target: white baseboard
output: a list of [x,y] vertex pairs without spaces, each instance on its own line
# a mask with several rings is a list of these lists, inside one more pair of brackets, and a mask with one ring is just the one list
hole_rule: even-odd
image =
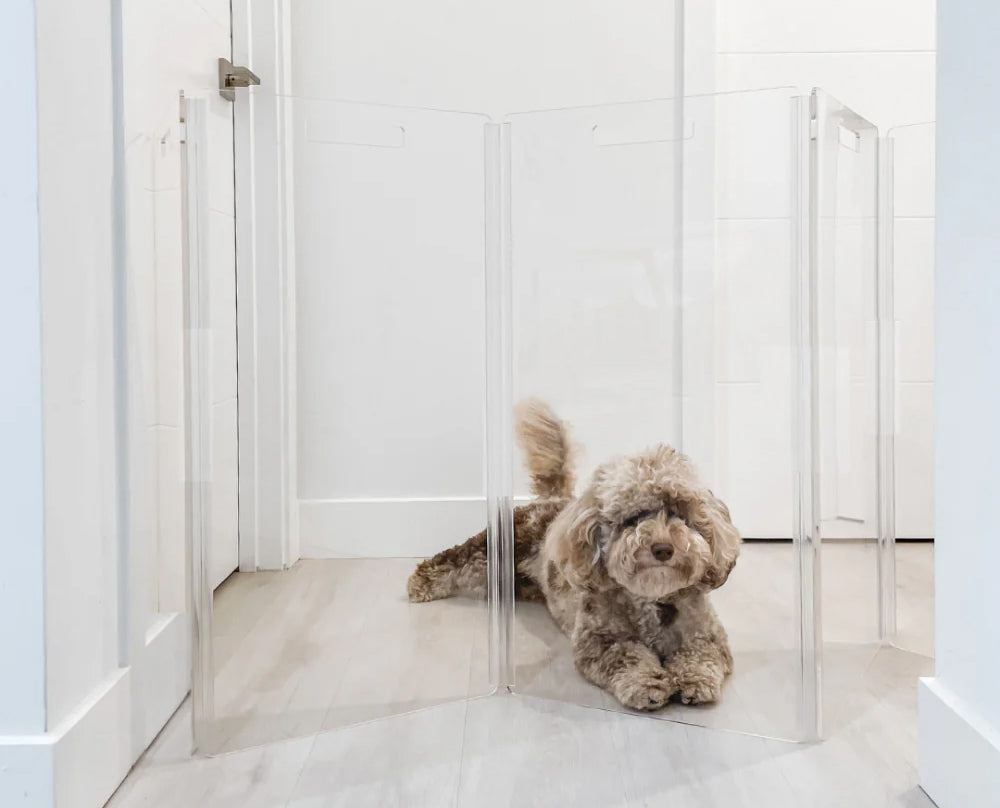
[[133,761],[145,751],[175,712],[190,690],[191,664],[190,660],[191,646],[189,616],[183,613],[166,615],[146,632],[146,652],[141,662],[142,676],[137,680],[142,683],[144,708],[141,717],[142,721],[136,736],[138,751]]
[[144,652],[132,667],[117,670],[56,727],[46,733],[24,736],[0,736],[0,804],[5,808],[101,808],[188,692],[189,644],[186,615],[178,614],[166,617],[149,632]]
[[[301,558],[404,557],[425,557],[461,542],[484,529],[486,525],[486,505],[483,497],[452,497],[448,498],[401,498],[322,500],[299,500],[299,525]],[[517,498],[517,502],[528,501],[527,497]]]
[[919,717],[919,771],[920,785],[940,808],[996,808],[1000,799],[1000,728],[990,726],[973,708],[954,694],[936,678],[921,678],[918,687]]

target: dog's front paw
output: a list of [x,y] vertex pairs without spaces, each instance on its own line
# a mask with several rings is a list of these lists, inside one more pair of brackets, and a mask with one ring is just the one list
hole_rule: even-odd
[[615,695],[624,706],[634,710],[651,711],[662,708],[669,700],[675,691],[665,671],[661,668],[643,668],[628,671],[616,682]]
[[677,684],[676,692],[679,699],[683,704],[694,705],[715,703],[720,699],[722,687],[722,677],[712,673],[707,673],[703,676],[687,677]]

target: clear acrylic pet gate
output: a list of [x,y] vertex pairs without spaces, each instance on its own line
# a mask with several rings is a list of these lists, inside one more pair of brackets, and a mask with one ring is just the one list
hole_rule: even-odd
[[[899,323],[900,358],[896,385],[886,391],[891,397],[886,406],[900,414],[898,429],[893,431],[892,454],[897,458],[899,491],[919,491],[906,502],[898,503],[902,516],[895,532],[901,539],[914,537],[914,521],[932,523],[932,514],[918,510],[916,519],[907,519],[903,508],[927,509],[933,501],[932,481],[917,478],[913,470],[923,468],[921,460],[932,451],[932,436],[927,429],[913,429],[914,395],[929,396],[927,380],[933,378],[933,352],[928,326],[922,311],[913,303],[933,290],[935,227],[934,171],[929,157],[935,153],[935,122],[920,122],[888,129],[882,145],[881,174],[883,206],[880,219],[884,226],[883,252],[884,275],[900,304],[889,320]],[[933,603],[921,596],[928,580],[933,578],[934,545],[930,542],[908,542],[897,547],[886,545],[882,564],[885,571],[883,589],[886,635],[896,648],[933,658],[933,635],[926,628],[934,625]],[[908,284],[895,286],[894,277],[907,278]]]
[[[189,523],[196,630],[194,704],[196,744],[205,753],[221,752],[353,724],[493,692],[496,667],[486,589],[462,600],[410,605],[405,584],[418,559],[483,530],[486,524],[482,430],[485,362],[485,181],[482,115],[283,97],[276,196],[259,200],[254,261],[278,258],[284,304],[280,340],[259,343],[257,351],[278,351],[284,371],[282,433],[285,473],[271,475],[287,486],[283,535],[255,532],[255,547],[240,546],[240,570],[215,590],[212,493],[227,474],[213,436],[213,351],[224,327],[204,318],[226,265],[213,260],[207,233],[213,213],[203,201],[206,151],[203,100],[186,101],[187,354]],[[258,444],[257,464],[268,447]],[[427,317],[439,327],[421,327]]]
[[[691,456],[708,486],[727,503],[736,525],[747,539],[793,539],[791,543],[747,543],[728,583],[712,595],[735,658],[735,668],[717,705],[695,707],[671,704],[653,716],[785,738],[812,736],[818,729],[820,618],[818,576],[819,502],[824,459],[820,441],[830,429],[816,396],[792,394],[828,384],[829,361],[817,350],[827,305],[821,286],[835,269],[815,260],[827,225],[844,228],[845,217],[837,208],[838,185],[827,185],[826,175],[859,182],[875,166],[838,160],[839,129],[849,126],[866,137],[871,128],[817,93],[806,98],[787,88],[605,106],[528,113],[509,117],[513,399],[540,396],[569,421],[585,451],[578,488],[585,486],[591,469],[610,457],[665,441]],[[515,691],[616,709],[612,697],[574,675],[569,645],[539,605],[515,606]],[[861,272],[874,281],[874,241],[856,244]],[[513,494],[527,491],[522,475]]]
[[[213,288],[198,167],[205,159],[197,100],[187,101],[187,174],[189,523],[196,623],[194,710],[198,748],[210,753],[351,724],[503,689],[614,710],[616,703],[574,671],[568,643],[539,604],[513,604],[512,508],[527,492],[511,439],[512,402],[531,394],[547,399],[572,426],[582,452],[577,491],[598,462],[655,442],[670,442],[690,455],[711,488],[726,501],[744,538],[787,541],[746,544],[730,581],[712,595],[737,661],[717,706],[670,705],[656,717],[789,739],[812,738],[819,732],[822,640],[818,542],[840,515],[825,509],[826,483],[846,456],[873,481],[882,480],[887,419],[880,382],[888,372],[876,277],[874,128],[823,94],[771,89],[510,115],[502,124],[471,114],[293,97],[281,98],[279,197],[273,207],[286,288],[287,436],[292,485],[282,570],[243,573],[210,594],[212,442],[204,411],[211,408],[212,325],[197,318]],[[489,580],[481,598],[406,604],[406,580],[415,560],[471,537],[485,526],[490,530]],[[890,543],[885,486],[863,485],[851,492],[869,536]],[[378,401],[405,400],[388,422],[346,395],[330,411],[309,410],[309,390],[350,390],[362,386]],[[478,306],[437,305],[420,280],[431,267],[441,287],[461,283]],[[858,643],[872,639],[865,627],[877,604],[875,552],[870,565],[851,567],[874,584],[861,595]],[[831,277],[844,272],[867,294],[845,312]],[[418,320],[452,318],[439,344],[424,344]],[[427,370],[421,361],[431,352],[464,352],[460,361]],[[339,477],[323,462],[332,452],[351,459],[351,474]],[[391,511],[413,497],[436,504],[426,513]],[[308,351],[299,333],[319,334],[326,354]],[[358,360],[357,341],[376,345],[377,362]],[[409,318],[415,326],[400,336],[380,326]],[[822,404],[824,395],[848,402],[832,418]],[[420,475],[392,465],[401,457],[415,459]],[[846,375],[836,372],[845,350],[855,363]],[[486,463],[480,451],[485,408]]]
[[[840,719],[878,645],[891,631],[892,612],[883,594],[891,579],[893,380],[891,278],[879,266],[878,139],[875,127],[818,89],[807,96],[785,88],[528,113],[508,117],[509,241],[511,401],[534,395],[548,401],[571,423],[584,450],[578,492],[595,466],[612,456],[666,441],[688,453],[713,491],[726,501],[746,540],[792,539],[792,543],[748,541],[729,581],[712,595],[735,657],[735,668],[717,704],[696,708],[670,704],[658,717],[785,738],[816,737],[823,708]],[[574,675],[569,644],[538,604],[514,605],[514,690],[616,710],[615,700]],[[836,563],[820,587],[819,540],[826,540]],[[833,661],[825,688],[820,676],[824,648]],[[823,605],[832,611],[830,638],[823,637]],[[527,491],[525,477],[517,471],[514,499]]]

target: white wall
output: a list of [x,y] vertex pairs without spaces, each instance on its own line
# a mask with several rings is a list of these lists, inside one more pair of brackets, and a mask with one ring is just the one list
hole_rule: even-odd
[[[112,297],[113,260],[111,12],[108,0],[91,0],[68,7],[46,0],[5,6],[2,28],[16,39],[4,45],[23,62],[10,75],[18,77],[17,142],[4,144],[2,154],[20,162],[20,170],[5,177],[4,218],[21,231],[12,235],[11,295],[3,298],[19,308],[4,326],[20,325],[21,334],[7,333],[4,343],[24,353],[12,366],[16,416],[8,423],[20,433],[2,460],[10,491],[23,500],[12,511],[23,515],[4,525],[4,565],[20,577],[9,593],[18,599],[2,607],[18,623],[18,635],[4,653],[3,696],[22,700],[16,712],[4,710],[0,735],[0,802],[6,805],[74,804],[66,795],[92,803],[112,785],[97,749],[82,759],[95,766],[84,778],[66,772],[66,754],[78,748],[81,728],[105,732],[115,702],[104,698],[119,680],[119,533],[116,514],[117,491]],[[24,511],[44,504],[30,528]],[[39,599],[44,597],[44,629],[40,621]],[[108,758],[116,757],[116,744],[106,748]],[[44,558],[44,569],[26,565]],[[34,208],[26,219],[24,205]]]
[[[0,736],[36,733],[45,728],[44,595],[42,429],[42,379],[39,260],[37,104],[35,74],[34,2],[27,0],[9,3],[0,28],[0,68],[4,75],[23,77],[23,81],[11,82],[8,91],[9,121],[0,134],[0,242],[6,245],[0,297],[0,364],[5,370],[4,394],[0,399],[0,443],[4,449],[0,462],[0,509],[5,514],[0,543],[4,559],[0,567],[0,642],[5,659],[19,662],[0,666]],[[0,802],[9,793],[0,784]]]
[[[349,151],[331,135],[324,145],[297,143],[295,159],[298,228],[298,465],[304,554],[355,552],[426,552],[441,520],[438,500],[474,499],[481,492],[477,385],[483,374],[471,353],[482,302],[478,286],[449,281],[449,272],[480,272],[479,231],[448,237],[429,228],[417,242],[404,213],[363,207],[378,224],[367,234],[361,208],[349,204],[380,187],[391,194],[425,201],[438,192],[467,213],[478,195],[478,167],[472,152],[456,160],[433,188],[381,161],[379,169],[358,168],[387,155],[385,150]],[[672,87],[671,10],[665,3],[504,4],[439,2],[412,8],[395,4],[301,1],[291,5],[292,82],[296,95],[489,112],[493,114],[669,95]],[[755,3],[720,0],[714,4],[688,3],[688,92],[784,86],[821,87],[879,126],[884,134],[891,126],[934,119],[934,0],[832,3],[771,0]],[[714,342],[716,385],[711,433],[718,446],[695,457],[733,503],[745,536],[788,536],[791,523],[790,462],[787,386],[760,375],[781,372],[747,347],[761,338],[749,300],[783,320],[789,307],[775,300],[787,286],[781,225],[728,219],[715,234],[720,262],[741,266],[722,282],[732,306],[716,311]],[[933,370],[924,335],[933,300],[925,259],[896,269],[900,324],[897,401],[898,432],[897,531],[903,537],[932,536],[931,446]],[[609,432],[594,406],[569,407],[589,445],[586,464],[648,436],[656,418],[669,423],[668,404],[655,408],[618,401],[621,426]],[[402,264],[416,272],[441,310],[431,317],[405,305],[405,282],[395,289],[402,303],[374,312],[360,302],[386,293]],[[428,388],[448,405],[416,422],[405,391]],[[375,508],[404,510],[359,549],[355,538]],[[378,424],[392,423],[441,449],[438,456],[380,432]],[[374,131],[362,112],[341,107],[336,114],[362,141]],[[476,502],[459,506],[465,515],[439,532],[458,535],[482,517]],[[543,389],[555,399],[571,400],[574,383],[551,377]],[[919,148],[910,169],[929,178],[934,155]],[[296,101],[293,114],[303,128],[314,113],[311,102]],[[435,342],[470,333],[455,357]],[[670,398],[668,371],[645,395]],[[450,464],[455,480],[433,480],[426,472]],[[331,206],[340,213],[328,221],[301,213]],[[399,500],[434,498],[426,520],[413,513],[425,506]],[[669,366],[669,348],[649,361],[649,365]],[[735,122],[732,132],[753,132],[751,109],[744,128]],[[452,137],[442,116],[439,139]],[[400,396],[392,396],[394,360]],[[378,229],[399,234],[395,239],[379,239]],[[715,204],[729,207],[723,188]],[[348,333],[370,346],[358,350]],[[450,252],[433,255],[448,240]],[[407,545],[406,532],[421,538]]]
[[115,519],[115,425],[112,326],[112,147],[110,9],[107,0],[91,0],[70,5],[36,1],[38,50],[39,136],[39,211],[42,275],[42,340],[45,429],[45,482],[47,726],[56,726],[118,666],[118,540]]
[[[114,128],[115,27],[120,21],[116,0],[88,0],[68,5],[49,0],[0,7],[4,65],[9,70],[15,125],[4,128],[3,226],[11,272],[4,274],[4,345],[17,352],[5,360],[12,387],[4,397],[3,430],[13,429],[0,460],[7,518],[3,530],[3,565],[2,606],[5,654],[0,676],[0,800],[4,806],[99,806],[106,800],[188,690],[188,627],[184,609],[183,546],[183,477],[178,441],[170,512],[176,515],[172,566],[158,563],[156,412],[157,384],[154,257],[136,234],[158,215],[154,203],[142,193],[155,188],[156,152],[133,126],[125,135],[131,163],[124,196],[118,197]],[[115,363],[116,237],[119,214],[136,224],[128,248],[128,374]],[[133,89],[130,125],[156,104],[148,83]],[[169,230],[179,225],[176,146],[172,170],[175,203],[158,209]],[[177,118],[176,87],[158,100],[163,114]],[[116,458],[116,447],[125,446],[135,477],[126,480]],[[128,379],[128,415],[117,408],[115,385]],[[120,529],[117,506],[130,496],[132,522]],[[180,406],[180,372],[163,383]],[[204,81],[214,83],[216,53],[205,56]],[[147,46],[166,33],[162,27],[147,29]],[[135,70],[125,78],[147,83],[150,72]],[[173,273],[179,319],[179,255]],[[190,26],[178,26],[175,41],[190,37]],[[192,2],[200,20],[205,9]]]
[[[671,95],[675,84],[673,4],[654,0],[625,4],[602,0],[551,3],[436,0],[430,3],[299,0],[291,5],[291,68],[294,168],[298,491],[303,555],[424,554],[481,527],[485,516],[482,446],[484,294],[483,119],[456,114],[383,109],[305,99],[334,98],[485,113],[497,119],[514,111]],[[692,30],[711,35],[711,8],[692,10]],[[691,48],[698,71],[712,71],[706,44]]]
[[1000,552],[994,508],[1000,471],[1000,384],[996,370],[1000,331],[996,313],[1000,290],[997,256],[1000,252],[1000,162],[996,134],[1000,125],[1000,93],[991,78],[1000,72],[996,38],[1000,28],[1000,7],[988,0],[957,0],[941,4],[939,12],[940,59],[938,72],[936,321],[935,344],[937,374],[936,403],[936,676],[922,681],[920,692],[920,782],[941,808],[975,808],[995,805],[1000,791],[1000,602],[996,581]]
[[296,0],[292,5],[292,35],[295,91],[324,97],[483,112],[498,118],[513,111],[669,95],[673,73],[673,2],[642,0],[623,4],[614,0],[560,0],[541,4],[530,0],[511,0],[502,4],[479,0],[436,0],[415,5],[393,0]]
[[[820,87],[878,126],[883,135],[894,126],[934,120],[935,0],[901,0],[829,2],[793,0],[718,0],[717,82],[719,91],[791,84],[803,88]],[[896,292],[898,328],[897,363],[897,534],[902,537],[929,537],[933,535],[933,454],[928,437],[933,423],[933,361],[925,335],[933,316],[933,291],[926,250],[922,260],[910,261],[896,268]],[[908,153],[905,169],[928,185],[932,180],[934,159],[930,144],[922,144],[915,153]],[[743,528],[747,535],[755,535],[754,526],[766,533],[768,525],[761,514]],[[766,280],[768,267],[761,264],[753,274]]]

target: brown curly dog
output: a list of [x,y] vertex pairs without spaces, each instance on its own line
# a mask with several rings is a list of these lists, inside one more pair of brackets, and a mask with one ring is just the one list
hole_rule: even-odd
[[[727,635],[709,601],[708,593],[726,581],[740,551],[740,537],[725,505],[700,482],[688,458],[663,444],[639,454],[614,459],[597,468],[588,487],[574,499],[571,449],[566,425],[545,405],[534,400],[519,407],[518,434],[533,481],[534,501],[515,510],[516,597],[528,600],[543,599],[563,632],[571,638],[576,667],[586,679],[608,691],[627,708],[655,711],[673,698],[692,705],[717,701],[725,678],[733,670]],[[419,564],[408,582],[410,601],[424,602],[462,593],[482,593],[486,585],[486,531]]]

